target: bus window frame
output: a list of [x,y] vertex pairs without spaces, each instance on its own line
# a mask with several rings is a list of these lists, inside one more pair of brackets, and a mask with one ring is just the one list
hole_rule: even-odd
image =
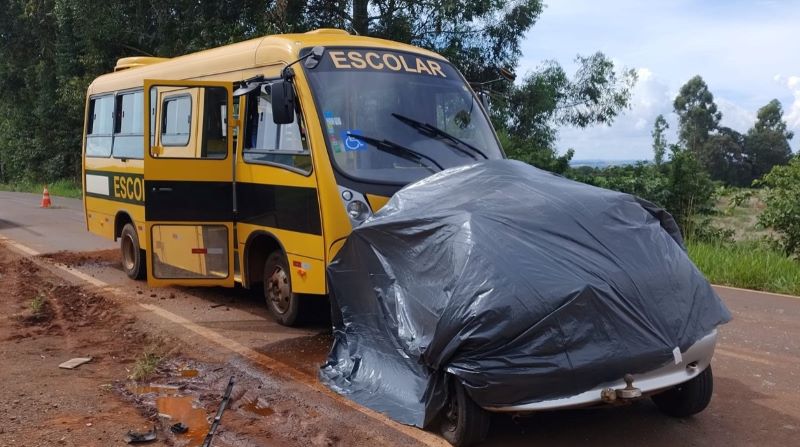
[[[86,114],[84,150],[84,154],[85,158],[109,159],[113,157],[113,151],[114,131],[116,124],[116,91],[111,92],[107,92],[90,95]],[[113,98],[114,112],[112,115],[111,132],[110,134],[89,134],[90,120],[90,115],[93,115],[94,109],[91,101],[93,101],[105,97],[109,97]],[[91,155],[87,153],[89,138],[93,136],[104,137],[111,137],[111,146],[108,155]]]
[[[308,147],[308,155],[311,161],[311,168],[307,171],[284,164],[267,161],[249,160],[245,157],[246,148],[245,147],[245,141],[248,130],[248,125],[246,117],[249,112],[250,103],[249,94],[240,96],[239,111],[239,119],[242,123],[242,131],[241,158],[244,164],[267,166],[279,168],[307,177],[311,177],[314,173],[314,158],[308,125],[308,121],[305,115],[305,108],[301,103],[296,87],[293,82],[293,87],[295,90],[295,97],[300,108],[299,112],[295,111],[296,117],[299,115],[305,124],[306,132],[306,139]],[[275,151],[259,151],[265,153],[276,153],[279,155],[305,155],[294,151],[283,153],[278,153]],[[278,77],[263,80],[262,84],[269,84],[282,78]],[[241,97],[246,98],[244,110],[244,117],[242,117]],[[256,91],[261,91],[259,87]],[[315,105],[312,99],[312,104]]]
[[[121,120],[121,116],[117,117],[116,108],[117,98],[125,95],[134,94],[140,91],[144,96],[144,92],[143,88],[134,88],[130,89],[126,89],[117,91],[114,92],[115,102],[115,120],[113,124],[114,133],[113,133],[111,158],[122,160],[144,160],[144,126],[141,134],[135,133],[116,133],[117,123],[118,119]],[[138,136],[142,138],[142,153],[141,157],[121,156],[117,156],[114,151],[114,142],[117,136],[128,137]],[[144,106],[142,106],[142,113],[144,113]],[[141,104],[145,104],[143,100]],[[149,120],[149,112],[147,117]]]
[[[191,141],[192,137],[192,123],[194,108],[194,102],[191,93],[180,93],[172,95],[165,94],[160,104],[160,107],[158,111],[160,116],[159,130],[162,132],[159,136],[159,141],[163,147],[187,147]],[[176,101],[182,97],[189,97],[189,132],[186,136],[186,141],[182,144],[165,144],[163,141],[165,122],[164,105],[169,101]],[[205,159],[198,157],[189,157],[187,158],[200,159]],[[177,159],[182,157],[173,157]],[[164,158],[171,158],[169,157],[161,157]]]

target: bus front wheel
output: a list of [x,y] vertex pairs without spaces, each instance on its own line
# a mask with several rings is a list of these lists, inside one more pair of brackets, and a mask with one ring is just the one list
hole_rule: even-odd
[[140,249],[138,237],[133,224],[127,222],[124,226],[120,234],[120,248],[122,256],[122,267],[127,276],[136,280],[144,279],[146,275],[145,251]]
[[301,310],[302,304],[300,295],[292,292],[291,275],[286,257],[281,251],[275,251],[269,255],[264,266],[263,281],[264,295],[268,309],[280,324],[286,326],[292,326],[298,323],[301,315]]

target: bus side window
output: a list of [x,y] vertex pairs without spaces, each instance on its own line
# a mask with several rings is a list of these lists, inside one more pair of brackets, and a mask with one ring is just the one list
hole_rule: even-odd
[[86,145],[86,156],[93,157],[107,157],[111,156],[113,136],[114,114],[114,95],[106,95],[101,97],[91,98],[89,108]]
[[218,88],[207,88],[204,92],[203,129],[201,156],[203,158],[210,158],[223,159],[226,157],[228,148],[227,143],[227,90]]
[[189,144],[190,136],[192,113],[192,99],[190,95],[178,95],[180,96],[167,97],[162,104],[162,112],[161,143],[165,146],[185,146]]
[[297,111],[294,123],[279,125],[274,122],[272,114],[271,95],[270,85],[264,85],[260,93],[248,95],[246,126],[243,158],[246,162],[284,165],[307,174],[311,171],[311,155],[308,148],[307,137],[302,120],[302,115]]
[[115,125],[113,148],[113,154],[115,158],[130,158],[141,159],[143,155],[143,91],[124,93],[117,95],[116,100],[116,115],[117,119]]

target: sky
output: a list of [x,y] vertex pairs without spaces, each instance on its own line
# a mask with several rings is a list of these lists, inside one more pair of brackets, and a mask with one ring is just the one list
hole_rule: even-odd
[[677,117],[672,111],[672,103],[680,87],[694,75],[700,74],[708,85],[723,116],[720,124],[744,133],[752,126],[758,109],[774,98],[782,103],[786,122],[797,135],[791,142],[794,152],[800,149],[800,6],[800,0],[656,0],[545,0],[546,7],[539,20],[527,34],[521,45],[522,55],[517,71],[519,79],[548,59],[558,61],[570,74],[575,72],[574,56],[603,51],[618,67],[635,69],[640,74],[631,99],[631,107],[610,126],[597,126],[587,129],[561,128],[557,147],[561,153],[572,147],[575,151],[574,160],[600,159],[607,160],[652,159],[652,128],[657,114],[664,114],[670,124],[669,143],[676,142]]

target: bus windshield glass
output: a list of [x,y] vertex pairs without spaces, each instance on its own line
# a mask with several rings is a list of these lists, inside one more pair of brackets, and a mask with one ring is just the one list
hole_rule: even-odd
[[486,116],[475,95],[456,70],[443,60],[410,53],[361,48],[357,49],[328,48],[316,67],[305,69],[315,96],[328,145],[339,170],[355,179],[379,183],[406,184],[425,177],[436,171],[488,159],[502,158],[502,152]]

